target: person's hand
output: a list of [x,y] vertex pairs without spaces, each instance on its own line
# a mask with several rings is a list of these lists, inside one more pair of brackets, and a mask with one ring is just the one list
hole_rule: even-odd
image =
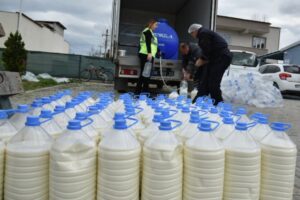
[[152,55],[151,53],[148,53],[147,58],[148,61],[151,61],[153,56]]
[[206,64],[208,62],[200,58],[196,61],[195,65],[196,67],[200,67]]
[[186,81],[190,80],[190,75],[191,77],[190,73],[189,73],[183,69],[182,71],[183,75],[183,80],[188,80]]

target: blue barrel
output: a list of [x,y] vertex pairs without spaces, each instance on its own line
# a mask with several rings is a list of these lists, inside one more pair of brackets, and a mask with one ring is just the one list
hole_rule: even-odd
[[162,58],[165,59],[169,59],[174,60],[178,59],[178,55],[179,41],[178,36],[175,30],[169,25],[167,20],[165,19],[159,19],[158,22],[158,26],[154,33],[158,39],[158,43],[159,48],[162,53]]

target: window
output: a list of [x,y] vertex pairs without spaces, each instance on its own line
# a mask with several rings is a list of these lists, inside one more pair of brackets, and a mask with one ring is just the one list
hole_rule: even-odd
[[266,38],[264,37],[260,37],[254,36],[253,39],[252,44],[253,48],[264,49],[266,48]]
[[267,66],[267,67],[263,73],[266,74],[276,73],[281,71],[279,67],[274,65],[271,65]]
[[259,72],[263,74],[264,74],[268,66],[264,65],[265,66],[261,66],[259,69]]
[[284,66],[284,71],[289,73],[296,74],[300,74],[300,66],[296,65],[286,65],[288,66]]
[[249,67],[255,67],[257,66],[257,62],[256,55],[252,53],[242,52],[232,52],[233,56],[231,64],[233,65]]

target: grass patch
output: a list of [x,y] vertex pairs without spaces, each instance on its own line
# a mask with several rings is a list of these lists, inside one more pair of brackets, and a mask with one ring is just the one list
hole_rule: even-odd
[[58,85],[60,85],[53,80],[51,79],[40,79],[39,78],[40,82],[36,82],[22,81],[23,83],[23,87],[25,91],[38,89],[41,88],[54,86]]

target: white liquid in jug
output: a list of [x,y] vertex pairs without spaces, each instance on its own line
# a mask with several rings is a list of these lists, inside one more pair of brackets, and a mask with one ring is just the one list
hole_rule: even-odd
[[5,148],[5,144],[2,142],[0,142],[0,196],[2,199],[3,193],[3,188],[4,184],[3,186],[4,180],[4,160],[5,154],[4,156]]

